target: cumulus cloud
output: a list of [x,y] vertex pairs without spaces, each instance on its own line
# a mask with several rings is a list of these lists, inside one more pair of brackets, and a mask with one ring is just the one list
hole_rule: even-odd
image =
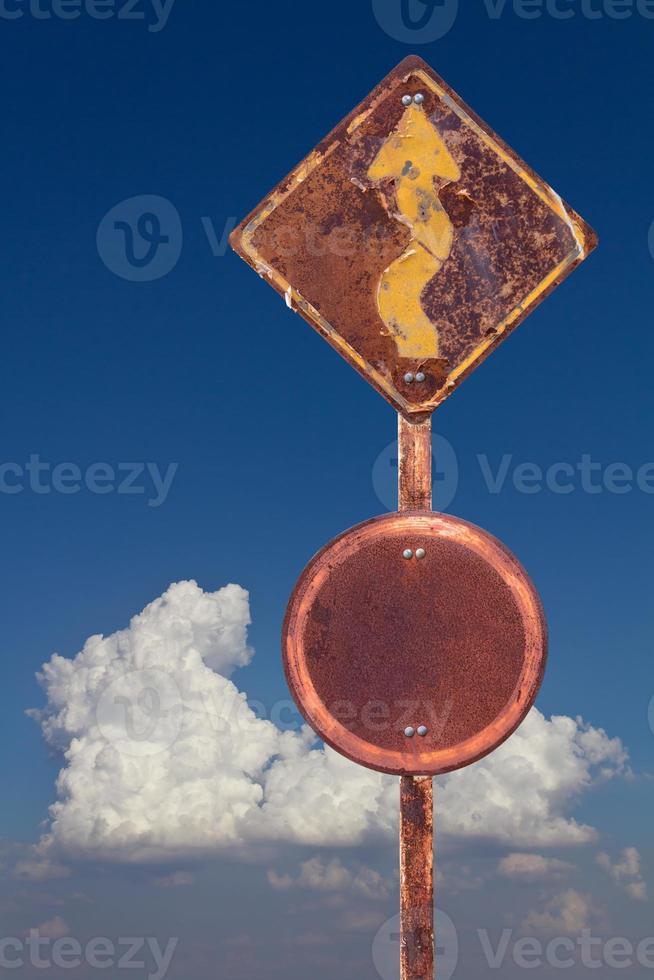
[[370,899],[385,899],[391,890],[391,883],[383,878],[378,872],[370,868],[360,866],[354,869],[347,868],[338,858],[324,860],[318,856],[300,864],[300,873],[296,876],[277,874],[273,869],[268,872],[269,883],[276,890],[283,891],[298,888],[321,892],[354,893]]
[[[72,660],[55,654],[44,666],[39,678],[48,700],[43,710],[30,712],[40,723],[47,742],[64,755],[48,832],[39,846],[42,860],[93,859],[143,863],[191,857],[279,842],[316,846],[346,846],[396,837],[399,780],[358,767],[318,742],[308,729],[282,732],[271,722],[256,715],[229,675],[252,660],[246,632],[250,621],[248,592],[234,584],[208,594],[194,582],[179,582],[134,617],[128,628],[107,636],[91,636]],[[469,769],[440,778],[438,793],[440,831],[446,841],[493,840],[513,849],[583,844],[596,839],[595,830],[570,816],[579,795],[599,779],[612,777],[626,769],[626,753],[620,741],[578,719],[555,717],[550,720],[534,709],[518,732],[494,754]]]
[[602,912],[594,904],[590,897],[573,889],[569,889],[550,899],[542,910],[532,910],[522,922],[521,929],[525,934],[578,936],[595,922],[602,918]]
[[641,874],[641,857],[636,847],[629,847],[624,849],[619,859],[614,864],[607,853],[602,852],[597,855],[597,862],[600,867],[609,874],[612,879],[635,901],[647,901],[647,885]]
[[556,716],[549,721],[537,710],[532,710],[520,729],[495,752],[476,765],[444,777],[439,794],[444,829],[454,836],[466,839],[485,837],[510,846],[533,847],[585,844],[596,839],[595,829],[574,820],[568,813],[580,794],[597,780],[611,777],[625,770],[627,755],[619,739],[610,739],[605,732],[568,717]]
[[573,864],[554,858],[549,858],[538,854],[518,853],[510,853],[499,862],[498,871],[501,876],[518,881],[532,882],[562,878],[568,875],[574,868]]

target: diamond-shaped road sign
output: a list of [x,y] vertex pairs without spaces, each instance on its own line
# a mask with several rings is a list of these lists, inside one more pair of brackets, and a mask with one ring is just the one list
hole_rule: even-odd
[[231,245],[248,262],[403,415],[414,422],[427,416],[595,247],[597,240],[593,230],[485,124],[419,57],[411,56],[398,65],[234,231]]

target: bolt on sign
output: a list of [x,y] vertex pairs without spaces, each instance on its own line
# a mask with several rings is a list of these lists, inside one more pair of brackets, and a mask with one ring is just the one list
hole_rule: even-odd
[[518,560],[490,534],[464,521],[432,511],[431,460],[431,413],[596,246],[595,232],[420,59],[411,56],[394,69],[237,228],[230,239],[238,252],[397,409],[399,430],[398,512],[374,518],[341,534],[309,561],[290,598],[283,629],[283,660],[289,686],[306,720],[327,744],[360,765],[400,776],[400,966],[402,980],[424,980],[434,973],[433,894],[433,776],[470,765],[498,747],[522,722],[534,702],[543,677],[547,652],[547,629],[538,594]]

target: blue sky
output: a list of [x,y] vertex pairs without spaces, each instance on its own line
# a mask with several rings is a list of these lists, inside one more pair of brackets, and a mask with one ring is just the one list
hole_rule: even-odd
[[[195,579],[208,594],[232,582],[250,591],[254,660],[237,684],[266,707],[287,696],[279,653],[279,632],[287,597],[307,558],[340,530],[391,507],[392,466],[376,462],[395,438],[394,411],[225,247],[226,233],[405,55],[417,52],[600,233],[600,249],[435,413],[434,429],[445,442],[447,509],[497,535],[520,557],[542,594],[551,630],[551,662],[537,707],[544,713],[583,718],[628,748],[635,779],[618,778],[580,795],[576,818],[598,829],[599,843],[579,856],[587,892],[610,887],[593,859],[595,851],[637,847],[643,868],[654,859],[650,838],[652,733],[647,714],[652,695],[651,514],[654,503],[651,386],[654,261],[647,238],[654,220],[651,58],[654,27],[644,4],[618,7],[607,3],[560,3],[569,20],[543,8],[463,2],[449,32],[427,44],[417,30],[408,42],[393,36],[399,2],[346,4],[174,2],[165,24],[146,0],[132,10],[145,19],[50,16],[46,0],[37,8],[6,0],[0,13],[4,141],[1,383],[3,488],[0,497],[3,684],[0,688],[4,801],[0,833],[10,856],[39,839],[63,761],[24,710],[45,704],[34,675],[55,651],[72,658],[91,634],[111,634],[177,581]],[[100,882],[110,880],[102,918],[117,936],[144,901],[159,910],[143,928],[170,930],[178,912],[196,939],[214,893],[223,916],[237,918],[254,901],[271,938],[284,901],[293,904],[293,889],[264,892],[266,869],[297,867],[299,859],[270,846],[260,874],[253,865],[215,863],[182,889],[161,889],[139,870],[120,871],[120,860],[74,861],[74,876],[47,884],[22,883],[13,930],[61,917],[83,932],[86,906],[75,912],[75,891],[99,898]],[[180,216],[173,267],[159,278],[138,283],[115,273],[101,228],[108,211],[142,194],[163,197]],[[590,456],[599,492],[586,492],[579,476],[571,493],[521,493],[512,480],[521,463],[581,465]],[[360,975],[376,976],[368,956],[372,927],[340,936]],[[394,864],[393,846],[375,843],[349,857],[390,877]],[[617,894],[606,900],[616,916],[646,930],[645,907]],[[309,942],[285,968],[327,977],[334,964],[313,956]],[[212,946],[205,933],[206,957],[181,961],[188,980],[211,976]],[[626,493],[606,489],[613,463],[626,463],[635,474]],[[474,894],[473,908],[483,907],[493,889],[510,910],[512,891],[495,879]],[[231,976],[258,976],[254,952],[237,956]],[[69,463],[80,491],[64,493],[52,468]],[[308,910],[306,933],[318,933],[331,913]],[[508,476],[497,493],[484,477],[503,463]],[[35,485],[25,467],[34,458],[47,465]],[[8,857],[1,892],[16,889]],[[104,494],[84,486],[99,474],[102,463]],[[153,482],[168,473],[172,481],[161,498]],[[478,861],[501,860],[491,848]]]

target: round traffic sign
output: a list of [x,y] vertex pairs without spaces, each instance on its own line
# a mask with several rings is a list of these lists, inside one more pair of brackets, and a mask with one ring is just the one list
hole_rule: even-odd
[[375,518],[348,530],[320,551],[302,573],[288,605],[283,632],[284,666],[292,693],[307,722],[327,744],[361,765],[388,773],[433,775],[464,767],[494,750],[517,728],[534,702],[544,672],[547,646],[546,625],[536,589],[515,557],[493,537],[474,525],[444,514],[414,511]]

